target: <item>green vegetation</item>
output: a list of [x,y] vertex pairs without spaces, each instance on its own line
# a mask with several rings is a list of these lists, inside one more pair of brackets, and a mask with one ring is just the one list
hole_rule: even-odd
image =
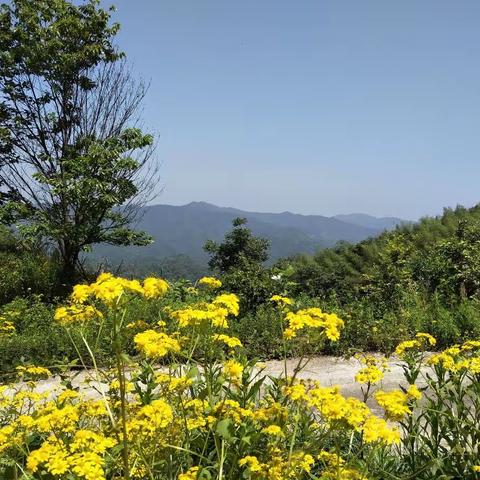
[[[291,297],[299,309],[314,306],[337,313],[346,323],[342,338],[334,344],[305,343],[292,354],[344,354],[355,350],[391,352],[399,342],[419,331],[425,331],[434,335],[441,347],[480,336],[480,301],[478,294],[480,271],[478,266],[480,206],[470,209],[460,208],[446,211],[441,217],[424,219],[416,225],[400,227],[393,231],[355,245],[343,244],[310,257],[304,256],[280,261],[270,268],[264,265],[268,255],[268,242],[252,235],[244,221],[235,221],[231,232],[226,233],[224,242],[209,242],[207,247],[212,257],[211,265],[221,280],[223,292],[236,292],[240,299],[240,314],[231,327],[244,344],[250,357],[277,358],[283,354],[276,308],[270,301],[272,295],[279,294]],[[14,321],[18,334],[4,346],[4,369],[25,361],[41,361],[48,365],[74,358],[75,354],[66,338],[60,339],[51,324],[52,307],[47,304],[55,301],[55,263],[45,254],[31,253],[10,234],[5,235],[1,255],[11,259],[1,280],[7,287],[3,289],[3,302],[12,301],[16,294],[27,298],[4,306],[3,311],[15,309],[19,301],[28,303],[29,328],[25,327],[25,320],[19,325]],[[189,298],[196,283],[185,279],[179,274],[164,300],[174,308]],[[154,324],[160,313],[138,300],[133,321],[140,319],[147,324]],[[102,342],[96,342],[99,358],[109,359],[111,352],[102,350]],[[145,275],[155,273],[152,263],[152,270],[146,270]],[[43,269],[33,268],[43,261]],[[29,299],[29,293],[42,295]]]
[[[235,211],[196,203],[182,208],[189,230],[166,236],[167,257],[156,254],[148,234],[131,228],[136,214],[163,211],[172,226],[178,222],[169,209],[143,207],[155,182],[155,171],[149,170],[153,139],[135,127],[144,89],[133,81],[114,42],[118,27],[97,0],[13,0],[0,6],[0,374],[0,477],[11,479],[161,479],[180,480],[387,479],[479,479],[480,361],[480,334],[480,207],[448,209],[441,216],[372,236],[399,223],[397,218],[378,219],[358,214],[335,217],[248,213],[250,224]],[[357,352],[362,367],[355,377],[363,398],[344,398],[337,388],[298,378],[311,356],[323,353],[346,354]],[[394,352],[401,359],[405,382],[398,390],[384,391],[378,386],[389,367],[389,359],[365,351]],[[94,270],[106,244],[128,247],[116,265],[124,277]],[[72,369],[81,369],[98,399],[87,398],[72,382]],[[38,393],[36,381],[53,373],[61,375],[59,391]],[[256,359],[283,358],[284,370],[278,377],[268,375]],[[316,253],[277,260],[282,255],[333,245],[338,237],[360,243],[343,243]],[[193,243],[205,251],[199,260],[175,249]],[[205,242],[203,225],[213,226],[214,238]],[[205,258],[215,277],[201,277]],[[287,357],[297,357],[297,366],[289,372]],[[379,416],[368,406],[374,401],[384,414]],[[132,246],[146,247],[136,259]],[[233,228],[220,238],[231,221]],[[163,229],[164,219],[153,219]],[[96,246],[92,258],[85,254]],[[429,350],[447,348],[432,355]]]
[[58,286],[58,266],[56,261],[47,254],[41,245],[20,241],[8,228],[0,226],[0,305],[7,303],[18,297],[24,297],[35,294],[41,295],[47,301],[52,299]]
[[63,282],[72,283],[80,266],[80,254],[93,244],[103,242],[118,245],[143,245],[150,241],[148,236],[129,227],[134,209],[146,186],[139,176],[147,165],[153,139],[136,128],[136,114],[143,96],[143,87],[135,87],[123,63],[119,63],[123,55],[113,44],[119,25],[110,23],[110,13],[99,7],[98,0],[90,0],[78,6],[65,0],[46,1],[32,0],[15,0],[0,6],[0,221],[9,225],[15,224],[23,238],[50,243],[56,247]]
[[[129,280],[102,273],[93,283],[75,285],[68,304],[56,308],[55,323],[63,327],[77,349],[79,365],[85,365],[88,357],[95,368],[83,369],[84,385],[91,387],[87,394],[73,385],[71,372],[62,372],[62,382],[53,390],[37,392],[38,380],[52,378],[51,370],[37,365],[19,365],[8,383],[0,383],[0,476],[5,479],[30,480],[62,479],[81,480],[140,480],[146,477],[152,480],[290,480],[478,479],[480,428],[480,341],[470,341],[430,356],[428,352],[437,340],[424,332],[396,346],[395,353],[403,362],[403,384],[392,390],[381,383],[390,364],[387,357],[366,354],[357,356],[361,366],[354,376],[361,398],[343,396],[338,387],[300,378],[310,359],[302,355],[290,368],[286,359],[298,341],[337,342],[345,324],[336,314],[322,312],[319,308],[297,309],[291,299],[278,295],[270,300],[276,304],[275,323],[280,325],[279,339],[283,346],[284,370],[279,374],[271,374],[264,363],[248,358],[239,339],[231,335],[229,326],[239,314],[239,298],[233,293],[218,293],[221,282],[209,276],[198,281],[199,289],[186,289],[186,297],[172,309],[171,298],[164,297],[171,288],[163,279]],[[99,368],[92,331],[105,332],[106,346],[114,360],[114,368]],[[139,317],[138,300],[157,313],[156,323],[130,322],[131,315]]]
[[341,244],[334,248],[323,250],[313,256],[302,256],[279,262],[276,267],[290,281],[288,291],[295,296],[301,295],[322,300],[325,304],[333,306],[340,310],[349,321],[346,335],[351,337],[349,342],[361,348],[388,350],[398,339],[420,330],[435,333],[444,345],[479,335],[480,331],[480,261],[480,205],[469,209],[462,207],[445,210],[442,216],[434,218],[424,218],[418,224],[400,226],[395,230],[356,244]]

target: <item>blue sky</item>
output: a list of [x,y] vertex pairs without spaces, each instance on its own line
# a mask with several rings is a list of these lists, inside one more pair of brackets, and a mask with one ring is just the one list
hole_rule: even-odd
[[160,135],[157,152],[161,164],[164,190],[155,203],[185,204],[196,199],[250,210],[334,215],[338,213],[361,212],[415,219],[422,215],[441,213],[443,206],[472,205],[480,201],[480,1],[400,0],[395,2],[382,0],[302,0],[297,2],[282,0],[117,0],[114,18],[123,25],[118,40],[138,75],[151,82],[144,113],[145,125]]

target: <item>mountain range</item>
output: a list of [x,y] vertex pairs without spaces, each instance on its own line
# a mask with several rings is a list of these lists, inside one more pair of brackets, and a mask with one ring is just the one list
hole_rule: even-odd
[[242,217],[247,219],[249,227],[255,235],[267,238],[271,241],[270,252],[270,261],[301,253],[313,253],[319,249],[332,246],[341,241],[354,243],[369,237],[376,236],[385,230],[391,229],[406,221],[393,217],[375,217],[364,214],[352,214],[329,217],[320,215],[302,215],[289,212],[273,213],[250,212],[233,208],[216,206],[205,202],[193,202],[183,206],[155,205],[144,207],[136,227],[153,235],[154,243],[145,247],[115,247],[107,245],[100,245],[95,248],[92,255],[95,260],[105,260],[112,265],[134,265],[157,270],[166,264],[188,264],[187,270],[204,271],[208,257],[202,248],[207,239],[221,241],[227,231],[231,229],[233,218]]

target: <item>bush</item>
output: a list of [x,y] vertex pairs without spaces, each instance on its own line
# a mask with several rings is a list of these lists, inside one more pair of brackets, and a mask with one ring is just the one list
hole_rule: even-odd
[[263,359],[280,358],[283,354],[283,344],[281,340],[281,326],[278,320],[278,311],[271,305],[262,305],[254,312],[247,313],[233,322],[232,329],[235,334],[240,338],[248,353],[252,358],[258,357]]
[[[38,295],[25,298],[18,298],[2,307],[0,311],[0,322],[12,322],[16,332],[9,335],[0,335],[0,371],[7,373],[13,371],[16,366],[26,363],[32,363],[49,366],[68,364],[73,360],[78,359],[77,348],[87,360],[86,347],[74,331],[73,334],[76,346],[72,343],[72,339],[66,330],[52,321],[56,305],[44,303]],[[85,334],[90,341],[99,361],[105,363],[110,357],[108,340],[99,334],[98,330],[92,326],[86,330]]]

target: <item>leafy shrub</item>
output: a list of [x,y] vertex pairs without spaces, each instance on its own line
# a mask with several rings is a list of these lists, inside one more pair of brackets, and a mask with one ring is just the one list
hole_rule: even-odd
[[48,299],[52,299],[59,289],[58,280],[58,266],[54,259],[42,252],[42,249],[37,246],[32,246],[28,247],[20,242],[10,231],[5,228],[0,226],[0,305],[10,302],[17,296],[27,296],[33,294],[40,294]]
[[241,317],[233,323],[232,328],[233,332],[240,338],[246,349],[251,357],[257,357],[265,359],[272,358],[280,358],[283,353],[283,344],[281,340],[281,326],[278,320],[278,313],[272,305],[261,305],[255,312],[251,312]]
[[[73,360],[78,358],[78,351],[83,352],[85,359],[86,347],[78,336],[73,332],[76,345],[72,344],[72,340],[66,330],[53,322],[55,306],[44,303],[38,295],[25,298],[18,298],[2,307],[0,311],[0,319],[11,321],[15,328],[15,333],[11,335],[0,335],[0,370],[7,373],[12,371],[16,366],[25,363],[33,363],[52,366],[56,364],[69,363]],[[110,355],[107,339],[102,336],[96,328],[91,327],[87,329],[86,333],[97,356],[99,362],[105,362]]]

